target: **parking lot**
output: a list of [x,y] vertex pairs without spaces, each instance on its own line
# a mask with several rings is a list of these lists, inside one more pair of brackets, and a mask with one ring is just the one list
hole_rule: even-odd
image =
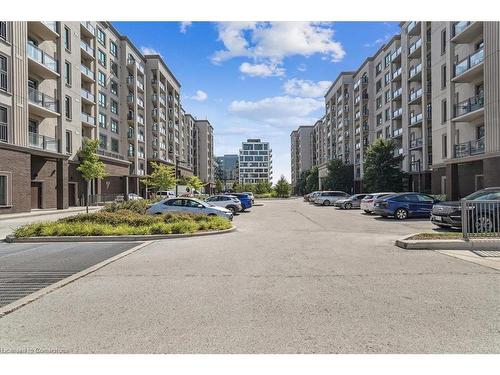
[[341,211],[331,207],[317,207],[298,199],[269,201],[235,217],[236,232],[215,236],[157,241],[22,308],[0,318],[0,348],[20,350],[26,347],[82,353],[96,352],[103,353],[491,353],[500,351],[499,292],[500,272],[431,251],[406,251],[394,246],[395,239],[412,233],[431,230],[432,226],[427,219],[410,219],[403,222],[366,216],[358,210]]

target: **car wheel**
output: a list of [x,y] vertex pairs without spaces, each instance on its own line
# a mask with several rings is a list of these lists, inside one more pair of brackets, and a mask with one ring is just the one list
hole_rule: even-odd
[[229,206],[228,209],[234,214],[238,213],[237,212],[237,210],[235,206]]
[[371,214],[371,211],[367,210],[364,210],[365,213],[370,214]]
[[161,215],[164,213],[160,212],[155,212],[155,215]]
[[484,233],[493,232],[494,226],[494,224],[492,220],[489,216],[483,216],[476,218],[476,219],[474,223],[474,228],[477,233]]
[[330,205],[330,201],[329,200],[325,200],[323,203],[324,206],[329,206]]
[[209,213],[208,216],[211,217],[217,216],[217,215],[213,213]]
[[345,209],[350,210],[352,207],[352,203],[349,203],[349,202],[345,204],[344,207]]
[[407,210],[403,208],[400,208],[396,210],[394,215],[396,219],[400,220],[404,220],[408,218],[408,212]]

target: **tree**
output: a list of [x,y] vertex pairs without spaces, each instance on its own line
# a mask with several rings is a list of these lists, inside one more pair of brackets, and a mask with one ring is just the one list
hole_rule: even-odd
[[163,191],[171,189],[177,182],[175,171],[174,167],[163,164],[164,163],[151,162],[152,171],[151,174],[142,178],[141,181],[147,186],[157,190],[158,191]]
[[309,170],[306,171],[302,171],[299,176],[298,180],[295,187],[295,193],[299,195],[304,195],[310,192],[308,191],[307,186],[307,178],[309,174]]
[[313,167],[309,172],[309,173],[306,180],[306,187],[308,192],[318,191],[319,187],[319,179],[318,181],[319,175],[318,169],[317,167]]
[[217,193],[221,193],[223,191],[223,187],[222,183],[220,179],[218,179],[217,178],[216,183],[215,189]]
[[272,188],[272,184],[270,182],[264,181],[260,181],[255,185],[255,189],[254,193],[259,194],[265,194],[271,192]]
[[342,161],[343,160],[335,159],[329,162],[327,166],[328,171],[327,175],[324,179],[324,188],[331,190],[341,190],[347,192],[351,192],[353,189],[353,166],[344,164]]
[[403,156],[394,156],[394,151],[397,147],[393,140],[387,140],[380,138],[372,143],[367,149],[365,154],[364,173],[364,186],[366,190],[372,192],[393,191],[397,192],[403,190],[403,179],[406,174],[400,170],[400,163],[402,160]]
[[237,181],[236,180],[233,184],[232,188],[233,192],[240,192],[241,186],[239,182]]
[[188,186],[191,187],[192,190],[196,190],[200,191],[204,184],[203,183],[197,176],[194,175],[190,177],[188,181]]
[[84,140],[82,148],[79,153],[79,156],[82,160],[80,164],[77,169],[82,175],[86,182],[87,187],[86,206],[86,211],[88,215],[89,209],[90,181],[97,179],[101,179],[107,176],[104,163],[102,162],[97,154],[97,151],[100,143],[99,140],[93,140],[88,138]]
[[276,184],[274,188],[275,192],[278,197],[287,198],[290,196],[291,190],[291,186],[288,182],[283,175],[282,175]]

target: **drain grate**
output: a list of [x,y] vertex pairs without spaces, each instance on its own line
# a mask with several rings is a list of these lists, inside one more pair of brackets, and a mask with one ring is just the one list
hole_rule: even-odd
[[479,256],[484,257],[500,257],[500,250],[477,250],[472,252]]
[[4,306],[39,290],[63,279],[79,271],[78,270],[52,271],[37,271],[15,270],[10,270],[8,271],[0,271],[0,307]]

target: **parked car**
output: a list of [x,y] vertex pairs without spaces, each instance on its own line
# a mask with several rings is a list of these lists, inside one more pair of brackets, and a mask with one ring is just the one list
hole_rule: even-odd
[[360,208],[366,213],[370,214],[373,213],[374,207],[374,203],[376,199],[393,194],[397,194],[393,192],[383,192],[381,193],[377,193],[367,194],[362,200],[360,204]]
[[334,204],[335,207],[338,207],[342,209],[346,209],[359,208],[362,200],[367,194],[355,194],[351,196],[350,197],[337,200]]
[[349,197],[349,194],[346,193],[341,191],[323,191],[316,196],[314,200],[314,204],[328,206],[336,202],[337,200]]
[[145,213],[150,214],[162,214],[168,212],[176,212],[200,214],[205,214],[209,216],[219,216],[231,220],[233,219],[233,213],[226,208],[214,206],[209,203],[193,198],[181,198],[170,198],[162,200],[150,206]]
[[421,193],[399,193],[397,194],[391,195],[377,199],[374,204],[374,213],[384,217],[392,216],[399,220],[404,220],[410,217],[429,217],[431,213],[433,205],[440,201],[429,195]]
[[[445,201],[434,205],[432,211],[431,222],[436,225],[443,228],[461,228],[462,224],[461,201]],[[499,206],[485,207],[485,211],[479,215],[472,215],[476,221],[471,223],[471,228],[475,228],[476,230],[485,225],[485,222],[494,221],[490,219],[496,217],[496,212],[489,212],[493,209],[500,210],[500,187],[491,187],[489,188],[481,189],[465,197],[466,200],[478,201],[491,200],[499,201]]]
[[228,209],[234,214],[242,210],[243,206],[238,198],[232,195],[215,195],[207,198],[206,201],[212,205],[220,207],[223,207]]
[[245,193],[233,193],[232,195],[238,198],[240,201],[243,207],[241,211],[243,212],[244,211],[247,209],[251,208],[253,204],[251,199],[249,195]]
[[172,191],[157,191],[155,196],[162,199],[175,197],[175,193]]
[[252,206],[254,203],[254,196],[253,192],[243,192],[243,193],[248,195],[250,198],[252,202]]
[[144,198],[134,193],[129,193],[128,196],[128,200],[143,200]]
[[320,193],[320,191],[315,191],[305,195],[304,197],[304,201],[309,202],[313,202],[313,200],[316,196],[316,195]]

